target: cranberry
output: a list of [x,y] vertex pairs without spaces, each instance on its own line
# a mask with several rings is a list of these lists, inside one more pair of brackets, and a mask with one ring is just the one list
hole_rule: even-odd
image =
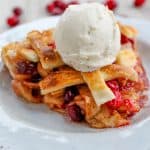
[[106,82],[109,88],[110,88],[114,91],[119,89],[119,85],[117,81],[115,80],[110,80],[112,81],[108,81]]
[[32,96],[36,97],[40,96],[40,89],[32,89]]
[[18,63],[17,61],[17,65],[16,68],[18,73],[23,74],[36,74],[37,72],[37,64],[35,63],[24,61],[19,61]]
[[106,6],[111,10],[115,10],[117,6],[117,4],[116,0],[105,0],[107,1],[103,4]]
[[113,92],[115,96],[115,99],[111,100],[112,101],[107,102],[107,106],[113,109],[117,109],[121,106],[122,102],[121,93],[119,91],[115,91]]
[[19,16],[22,14],[22,9],[18,7],[15,7],[13,10],[14,15]]
[[73,100],[75,96],[79,94],[78,89],[74,86],[67,88],[66,89],[64,96],[64,101],[66,104]]
[[129,41],[128,37],[123,34],[121,34],[121,44],[125,44],[129,42]]
[[54,0],[53,2],[48,5],[47,4],[47,8],[46,6],[47,11],[53,15],[59,15],[63,13],[67,6],[68,5],[64,2],[60,0]]
[[115,80],[110,80],[112,81],[107,81],[107,85],[109,86],[109,89],[110,87],[113,92],[115,96],[116,97],[112,100],[108,102],[107,101],[107,106],[113,109],[117,109],[121,106],[122,102],[122,99],[121,94],[119,90],[119,85],[117,81]]
[[70,90],[68,90],[65,94],[64,98],[64,102],[67,103],[69,103],[72,99],[73,101],[74,96]]
[[50,14],[55,8],[55,7],[54,3],[50,3],[52,4],[48,4],[46,7],[47,10]]
[[137,106],[136,108],[134,104],[130,99],[126,99],[124,100],[123,101],[123,102],[121,106],[128,115],[128,116],[132,116],[133,115],[140,110],[139,109]]
[[19,24],[20,21],[18,17],[16,16],[12,16],[7,19],[7,24],[11,27],[13,27]]
[[146,0],[134,0],[134,5],[135,7],[139,7],[143,6]]
[[36,74],[31,77],[31,82],[36,83],[42,80],[42,76],[41,78],[40,74]]
[[129,38],[123,34],[121,34],[121,44],[124,44],[131,43],[132,47],[134,48],[134,40],[130,38]]
[[56,46],[54,42],[50,43],[49,45],[52,49],[56,49]]
[[132,108],[132,104],[130,100],[129,99],[125,99],[123,102],[123,105],[127,107],[128,110]]
[[47,6],[47,10],[50,14],[55,15],[59,15],[63,13],[64,11],[64,10],[58,7],[56,7],[54,3],[52,3]]
[[60,8],[56,7],[55,7],[53,11],[50,13],[53,15],[60,15],[65,11]]
[[121,85],[120,88],[120,90],[131,90],[131,87],[132,89],[135,84],[134,82],[128,81],[127,81],[125,85]]
[[66,108],[68,114],[72,121],[80,122],[81,121],[84,119],[84,115],[82,113],[81,109],[78,105],[74,104],[74,105],[67,106],[67,110]]
[[60,0],[56,0],[53,2],[55,6],[63,10],[65,10],[67,6],[66,3]]

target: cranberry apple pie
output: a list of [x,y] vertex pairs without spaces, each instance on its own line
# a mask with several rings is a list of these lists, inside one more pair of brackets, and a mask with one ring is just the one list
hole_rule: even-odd
[[[121,46],[115,58],[111,63],[107,60],[107,64],[103,65],[98,59],[104,59],[97,56],[95,58],[100,65],[98,66],[94,64],[88,63],[84,64],[78,60],[77,64],[73,64],[75,56],[71,56],[69,51],[68,53],[68,58],[63,55],[61,50],[57,50],[57,42],[58,44],[58,49],[61,45],[57,37],[59,35],[56,33],[56,42],[54,37],[55,29],[46,30],[42,32],[38,31],[32,31],[29,33],[24,41],[11,43],[3,47],[2,54],[3,61],[12,78],[12,82],[11,82],[14,92],[25,100],[31,103],[43,103],[53,110],[67,116],[73,121],[78,122],[85,122],[94,128],[101,128],[118,127],[130,124],[130,117],[140,111],[143,106],[146,99],[145,91],[148,90],[148,80],[136,47],[136,37],[137,33],[136,29],[130,26],[119,23],[115,23],[118,27],[118,32],[120,35],[119,41]],[[95,36],[92,32],[96,28],[91,28],[90,35]],[[67,64],[72,59],[73,60],[71,65]],[[58,33],[61,26],[60,26],[56,29]],[[114,52],[117,46],[113,46]],[[90,61],[94,58],[89,57]],[[74,8],[78,6],[70,6]],[[66,59],[70,59],[67,63]],[[65,32],[64,34],[70,34]],[[81,66],[77,66],[81,64]]]

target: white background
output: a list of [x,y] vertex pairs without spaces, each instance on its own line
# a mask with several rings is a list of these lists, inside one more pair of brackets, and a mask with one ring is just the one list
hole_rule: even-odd
[[[45,11],[45,7],[47,3],[51,1],[52,0],[0,0],[0,33],[4,31],[9,29],[6,24],[6,18],[12,14],[12,12],[11,11],[14,6],[18,6],[22,7],[24,12],[21,18],[21,23],[29,22],[33,20],[45,17],[50,15]],[[138,9],[133,7],[132,5],[134,0],[118,0],[119,6],[117,9],[116,14],[122,15],[123,16],[138,17],[150,20],[150,0],[147,0],[147,1],[144,6],[144,7]],[[80,1],[84,2],[89,1],[93,1],[95,0],[79,0]],[[97,0],[94,1],[100,2],[105,1],[103,0]]]

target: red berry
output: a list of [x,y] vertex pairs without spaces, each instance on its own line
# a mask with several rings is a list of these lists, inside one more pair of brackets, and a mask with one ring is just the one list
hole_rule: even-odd
[[136,7],[140,7],[144,5],[142,4],[144,4],[146,0],[135,0],[134,2],[134,6]]
[[129,38],[123,34],[121,34],[121,44],[124,44],[131,43],[132,47],[134,48],[134,40],[130,38]]
[[35,63],[23,61],[19,61],[18,63],[17,61],[16,67],[17,73],[22,74],[28,74],[32,75],[37,74],[37,64]]
[[40,74],[35,74],[31,76],[31,82],[36,83],[37,83],[42,80],[42,78]]
[[9,17],[7,20],[7,24],[11,27],[13,27],[19,24],[19,22],[20,22],[18,17],[16,16],[11,16],[13,17]]
[[112,100],[106,103],[108,107],[110,107],[112,109],[117,109],[122,105],[122,101],[121,94],[119,91],[113,91],[114,95],[115,95],[115,99]]
[[59,15],[63,13],[65,11],[57,7],[55,7],[51,13],[53,15]]
[[139,107],[134,104],[130,99],[126,99],[124,100],[123,101],[123,102],[120,108],[123,110],[124,110],[124,113],[125,111],[128,115],[129,116],[130,116],[139,111]]
[[109,81],[107,81],[107,83],[108,87],[112,90],[115,96],[116,97],[112,100],[106,103],[108,107],[110,107],[112,109],[117,109],[121,106],[122,102],[122,99],[121,94],[119,90],[119,85],[117,81],[113,80]]
[[81,121],[84,119],[84,116],[82,112],[80,107],[78,105],[74,104],[75,105],[68,105],[66,109],[68,114],[72,121],[80,122]]
[[67,6],[68,5],[64,2],[60,0],[56,0],[52,3],[54,3],[55,7],[57,7],[63,10],[65,10]]
[[15,7],[13,10],[14,15],[19,16],[22,14],[22,9],[18,7]]
[[110,80],[112,81],[107,81],[107,84],[110,89],[111,87],[111,90],[116,91],[114,90],[119,90],[119,86],[117,81],[115,80]]
[[49,4],[49,6],[48,4],[46,8],[48,12],[52,14],[53,15],[59,15],[63,13],[67,6],[65,3],[59,0],[55,0],[55,1]]
[[52,49],[56,49],[56,46],[54,42],[50,43],[49,45]]
[[116,0],[105,0],[107,1],[103,4],[106,6],[111,10],[115,10],[117,6],[117,4]]
[[125,99],[123,103],[123,105],[128,109],[126,110],[130,110],[133,106],[130,100],[129,99]]
[[119,83],[123,85],[120,86],[120,90],[122,91],[126,90],[130,90],[134,87],[135,83],[131,81],[127,81],[126,84]]
[[48,4],[46,7],[47,12],[51,13],[55,8],[55,7],[54,3],[50,3],[52,4]]
[[66,88],[64,95],[64,102],[67,103],[68,103],[73,100],[75,96],[79,94],[78,90],[75,86],[71,86],[73,87]]
[[121,34],[121,44],[125,44],[129,42],[129,41],[128,37],[123,34]]

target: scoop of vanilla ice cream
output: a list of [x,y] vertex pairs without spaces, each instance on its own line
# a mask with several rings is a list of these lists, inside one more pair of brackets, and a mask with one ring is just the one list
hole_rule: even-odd
[[120,49],[120,31],[112,12],[108,10],[105,6],[97,3],[87,3],[83,4],[77,5],[72,5],[68,7],[60,19],[56,27],[54,38],[56,43],[56,47],[64,62],[75,69],[84,72],[90,72],[95,70],[106,65],[110,64],[115,61],[117,53]]

